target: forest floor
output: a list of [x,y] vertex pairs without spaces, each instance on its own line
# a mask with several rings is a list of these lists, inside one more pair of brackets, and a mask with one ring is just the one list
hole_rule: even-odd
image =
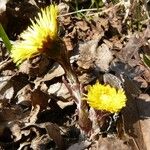
[[[42,55],[37,56],[23,62],[18,68],[12,60],[9,52],[0,38],[0,133],[0,149],[7,150],[26,150],[30,149],[37,150],[46,150],[50,149],[71,150],[142,150],[150,149],[150,61],[150,31],[148,11],[148,5],[144,4],[140,1],[134,0],[131,4],[130,1],[116,1],[92,1],[88,0],[72,1],[60,1],[52,1],[58,4],[60,12],[59,17],[59,36],[64,40],[70,59],[71,65],[76,74],[85,94],[88,86],[93,84],[97,81],[103,84],[108,84],[116,88],[122,87],[125,91],[127,99],[127,104],[117,116],[114,120],[115,115],[111,114],[98,126],[93,126],[90,132],[86,132],[81,128],[76,104],[66,85],[67,80],[63,69],[57,62]],[[40,9],[50,5],[50,2],[44,0],[40,1],[36,0],[4,0],[0,2],[0,21],[4,28],[12,44],[14,44],[19,39],[19,35],[30,25],[30,18],[34,18]],[[87,123],[82,120],[83,127]]]

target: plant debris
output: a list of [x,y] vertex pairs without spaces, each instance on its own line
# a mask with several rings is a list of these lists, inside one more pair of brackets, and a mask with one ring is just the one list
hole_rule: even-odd
[[[85,0],[79,1],[70,1],[65,0],[61,1],[52,1],[58,8],[60,13],[56,20],[59,22],[59,32],[57,36],[61,38],[59,50],[61,55],[47,52],[50,57],[41,53],[22,62],[20,66],[16,66],[12,60],[11,55],[0,37],[0,149],[7,150],[11,149],[18,150],[28,149],[39,150],[55,149],[66,150],[98,150],[104,149],[109,150],[113,149],[120,150],[147,150],[150,146],[150,95],[150,64],[150,44],[149,37],[150,33],[149,16],[149,3],[136,0],[132,2],[104,1],[89,1]],[[0,1],[0,21],[9,38],[12,45],[17,44],[14,42],[22,40],[20,34],[28,28],[31,24],[30,20],[35,18],[40,11],[50,5],[49,1],[26,0],[18,1],[10,0]],[[104,86],[109,85],[118,92],[120,89],[124,90],[127,100],[126,104],[122,110],[112,113],[106,110],[98,110],[87,103],[86,99],[91,86],[98,82]],[[101,93],[105,102],[108,97],[107,93]],[[53,51],[58,53],[57,45]],[[98,98],[93,102],[99,102]],[[93,97],[96,93],[92,93]]]

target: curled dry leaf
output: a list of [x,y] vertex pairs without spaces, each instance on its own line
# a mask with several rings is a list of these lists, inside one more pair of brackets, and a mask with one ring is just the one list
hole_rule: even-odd
[[[92,128],[92,123],[90,119],[89,118],[89,114],[87,110],[81,109],[79,110],[78,111],[78,115],[79,117],[78,122],[81,129],[86,133],[90,132]],[[83,135],[82,135],[83,137],[85,136]]]
[[47,149],[46,146],[50,141],[52,141],[47,134],[43,134],[45,129],[45,124],[34,124],[36,123],[32,124],[32,123],[30,124],[22,123],[19,121],[15,121],[13,122],[9,125],[10,127],[11,132],[15,142],[13,143],[17,143],[16,148],[17,149],[21,150],[23,148],[28,149],[29,147],[37,150],[46,149]]
[[6,5],[9,0],[2,0],[4,1],[0,1],[0,14],[5,11],[6,11]]
[[95,74],[91,72],[89,73],[84,73],[80,76],[78,78],[81,84],[86,85],[84,84],[89,84],[91,82],[95,79],[97,78],[93,75]]
[[100,138],[95,144],[91,146],[91,149],[94,149],[94,147],[98,150],[132,150],[130,146],[124,144],[124,141],[121,140],[115,137],[110,137],[112,138]]
[[51,97],[47,94],[43,92],[38,88],[39,89],[35,89],[31,94],[31,96],[32,106],[35,107],[38,105],[40,108],[40,110],[46,109],[46,108],[48,105],[48,101],[50,98]]
[[19,91],[18,92],[16,96],[17,96],[18,100],[17,104],[28,105],[32,104],[31,103],[31,94],[32,96],[31,92],[32,93],[30,84],[28,84]]
[[147,82],[140,76],[136,77],[135,76],[134,80],[137,81],[140,86],[140,88],[147,88],[148,86],[148,82]]
[[100,71],[105,72],[109,71],[109,65],[113,58],[113,54],[112,53],[106,44],[102,44],[102,45],[98,47],[98,45],[99,39],[97,40],[92,40],[86,43],[82,44],[79,45],[79,48],[80,52],[79,57],[77,63],[81,68],[86,69],[94,68],[94,66],[96,66],[96,70],[97,69]]
[[68,13],[69,9],[69,6],[65,3],[61,2],[61,4],[60,2],[58,6],[59,12],[59,14],[62,15]]
[[61,109],[63,109],[67,107],[68,106],[70,106],[74,104],[74,102],[72,101],[68,102],[58,101],[57,103]]
[[39,57],[41,56],[37,56],[37,57],[32,58],[29,60],[24,61],[19,67],[19,71],[23,73],[27,74],[32,77],[41,76],[46,72],[48,67],[51,63],[51,61],[49,61],[49,59],[43,56]]
[[102,45],[98,47],[95,53],[95,64],[98,69],[103,72],[105,72],[109,71],[109,65],[110,63],[113,59],[113,54],[112,53],[106,44],[102,44]]
[[0,122],[3,123],[7,123],[14,120],[21,119],[22,117],[23,111],[19,106],[15,106],[11,105],[5,101],[7,100],[5,99],[4,99],[0,101],[0,107],[1,105],[0,112]]
[[37,116],[39,114],[40,110],[40,106],[39,105],[35,105],[34,108],[33,106],[29,116],[26,118],[27,122],[27,124],[34,124],[37,120],[38,119]]
[[20,140],[22,138],[21,127],[20,128],[19,123],[16,122],[16,124],[14,121],[11,127],[11,131],[14,138],[14,140],[15,142]]
[[57,63],[54,63],[52,67],[49,71],[44,77],[40,77],[38,78],[34,81],[35,85],[35,88],[37,88],[42,82],[49,81],[57,77],[59,77],[63,75],[65,74],[63,73],[65,73],[63,68]]
[[92,40],[88,42],[81,44],[79,44],[79,50],[80,52],[79,57],[77,62],[78,66],[84,69],[88,69],[93,68],[94,64],[92,63],[96,60],[94,59],[95,55],[95,52],[98,45],[99,39],[95,40]]
[[38,136],[31,141],[30,149],[31,148],[34,150],[39,150],[44,149],[42,150],[47,149],[46,145],[50,142],[49,136],[47,135],[41,135],[43,136]]
[[105,73],[103,76],[104,83],[111,85],[111,86],[119,89],[120,88],[122,88],[122,83],[120,79],[116,76],[110,73]]
[[54,141],[58,147],[60,149],[61,149],[65,146],[63,140],[62,135],[61,137],[59,126],[55,125],[57,124],[47,123],[45,126],[45,127],[50,138],[54,140]]
[[0,98],[3,99],[8,99],[9,100],[13,97],[14,93],[14,89],[12,79],[11,81],[12,77],[10,76],[6,76],[4,77],[0,77]]
[[48,94],[52,94],[57,96],[58,97],[62,97],[62,98],[67,100],[68,99],[70,98],[70,94],[67,88],[64,83],[57,82],[57,83],[50,85],[48,90]]
[[90,27],[86,24],[88,23],[84,21],[78,21],[77,23],[76,21],[76,25],[79,26],[77,27],[83,31],[87,31]]
[[67,150],[83,150],[87,148],[91,145],[91,142],[87,141],[81,141],[83,142],[73,144],[73,145],[68,148]]
[[123,47],[118,56],[119,56],[119,59],[123,62],[129,62],[133,56],[138,53],[138,51],[142,45],[144,40],[143,37],[140,36],[136,34],[132,36],[129,40],[125,47]]

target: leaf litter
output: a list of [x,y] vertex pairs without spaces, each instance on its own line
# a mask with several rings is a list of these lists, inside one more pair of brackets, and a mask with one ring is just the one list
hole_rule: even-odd
[[[119,118],[114,126],[111,120],[114,116],[104,118],[107,120],[102,120],[101,125],[96,119],[92,122],[90,120],[96,117],[95,112],[84,103],[84,111],[76,112],[76,106],[63,80],[65,73],[62,67],[54,61],[46,58],[40,55],[26,61],[18,68],[14,65],[6,51],[5,47],[1,45],[0,49],[1,53],[0,58],[0,124],[0,148],[5,149],[33,149],[39,150],[44,149],[60,149],[77,150],[85,149],[89,150],[100,149],[133,149],[137,150],[142,149],[149,149],[149,144],[150,134],[148,130],[150,126],[149,99],[150,70],[143,62],[141,55],[149,52],[149,34],[150,30],[148,24],[138,24],[137,27],[141,26],[140,30],[135,28],[136,24],[134,19],[130,18],[134,15],[131,8],[126,10],[122,7],[111,7],[114,4],[104,4],[104,10],[108,8],[114,8],[109,11],[100,15],[93,15],[93,17],[78,17],[75,15],[68,15],[60,17],[61,30],[60,31],[60,36],[63,37],[70,57],[72,67],[76,72],[83,89],[86,94],[86,89],[97,80],[103,83],[108,84],[116,88],[124,87],[128,100],[127,105],[120,114]],[[28,27],[29,23],[29,19],[34,17],[41,8],[50,4],[46,1],[22,1],[16,2],[11,0],[1,2],[0,19],[11,41],[16,40],[20,33]],[[61,3],[62,13],[68,13],[72,9],[65,0],[65,4]],[[83,133],[82,128],[83,127],[88,134]],[[80,4],[86,5],[83,0]],[[104,130],[101,132],[100,126]],[[80,113],[79,118],[76,114]],[[122,15],[126,12],[126,16]],[[131,16],[128,13],[130,10]]]

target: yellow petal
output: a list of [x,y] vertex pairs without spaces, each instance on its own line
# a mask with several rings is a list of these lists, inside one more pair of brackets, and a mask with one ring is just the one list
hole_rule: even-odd
[[115,113],[120,111],[122,108],[126,106],[126,103],[127,99],[123,90],[123,89],[116,90],[115,88],[111,87],[108,85],[102,85],[97,82],[96,83],[96,84],[92,86],[90,86],[88,90],[87,99],[86,99],[90,107],[92,107],[98,110],[102,110],[112,112],[110,113]]
[[42,8],[40,13],[38,13],[38,18],[35,18],[35,21],[31,20],[31,26],[28,27],[26,31],[23,32],[20,36],[22,40],[15,43],[12,47],[11,52],[11,56],[16,64],[20,64],[21,63],[26,59],[30,58],[39,53],[42,53],[48,51],[54,45],[52,45],[56,39],[58,35],[57,34],[58,30],[57,25],[57,21],[58,9],[56,5],[51,5],[43,9]]

